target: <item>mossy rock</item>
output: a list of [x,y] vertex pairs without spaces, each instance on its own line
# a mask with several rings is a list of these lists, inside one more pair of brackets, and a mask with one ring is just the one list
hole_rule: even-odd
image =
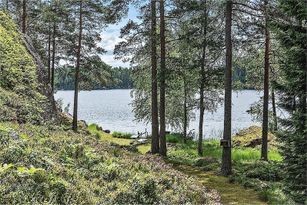
[[40,92],[41,85],[38,80],[37,66],[33,58],[28,51],[26,47],[21,32],[20,34],[15,23],[8,15],[1,11],[0,12],[0,121],[12,121],[20,123],[27,123],[42,124],[46,121],[52,107],[50,102],[45,95]]
[[[262,128],[257,126],[251,126],[251,127],[241,130],[232,138],[233,144],[233,146],[238,147],[238,146],[247,147],[251,147],[253,148],[258,146],[261,145],[262,141]],[[276,138],[273,134],[269,132],[268,135],[268,140],[269,144],[276,146]]]

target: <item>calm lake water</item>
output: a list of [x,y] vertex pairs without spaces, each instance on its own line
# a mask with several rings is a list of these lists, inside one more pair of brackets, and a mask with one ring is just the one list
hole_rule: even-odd
[[[103,129],[108,129],[112,131],[130,132],[131,133],[144,132],[146,128],[150,133],[150,125],[148,125],[134,121],[134,115],[130,104],[133,100],[130,94],[132,90],[99,90],[95,91],[81,91],[79,94],[79,119],[85,120],[88,123],[96,123],[103,127]],[[241,129],[254,125],[260,125],[253,121],[251,116],[246,111],[249,109],[250,105],[260,99],[261,93],[249,90],[243,90],[245,91],[233,92],[232,130],[234,133]],[[207,138],[218,138],[222,136],[223,128],[223,112],[224,108],[222,104],[214,113],[205,112],[204,129],[206,139]],[[63,103],[63,109],[69,102],[70,104],[69,112],[72,113],[73,107],[73,91],[58,91],[55,96],[56,99],[62,99]],[[199,118],[197,109],[195,110],[196,114],[195,120],[191,121],[189,129],[197,131],[198,129],[198,120]]]

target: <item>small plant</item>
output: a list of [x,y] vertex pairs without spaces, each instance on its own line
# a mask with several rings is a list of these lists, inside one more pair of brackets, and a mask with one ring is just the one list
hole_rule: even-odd
[[130,139],[132,135],[133,134],[128,133],[118,132],[113,132],[112,135],[113,137],[118,138]]

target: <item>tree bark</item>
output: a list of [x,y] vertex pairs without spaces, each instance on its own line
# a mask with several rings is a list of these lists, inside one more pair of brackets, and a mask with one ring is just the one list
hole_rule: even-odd
[[152,101],[151,103],[152,107],[152,135],[151,150],[152,154],[160,153],[159,152],[159,137],[158,106],[158,96],[157,75],[157,38],[156,31],[157,27],[156,22],[156,0],[151,0],[151,49],[151,54],[152,74],[152,91],[151,89]]
[[204,103],[204,97],[205,77],[205,63],[206,57],[207,37],[207,15],[208,17],[207,10],[207,4],[206,0],[205,1],[205,8],[204,10],[205,16],[203,28],[203,34],[204,36],[202,52],[201,69],[200,74],[201,78],[200,79],[200,110],[199,127],[198,146],[198,154],[199,156],[203,156],[203,135],[204,115],[204,110],[205,112]]
[[166,138],[165,134],[166,128],[166,122],[165,109],[166,111],[165,104],[165,95],[166,85],[165,81],[166,65],[166,58],[165,37],[165,27],[164,4],[164,0],[160,0],[160,36],[161,58],[160,67],[161,71],[160,82],[160,153],[162,156],[166,156],[167,152],[166,143]]
[[231,0],[227,0],[226,7],[226,19],[225,34],[226,54],[226,58],[225,81],[225,96],[224,119],[224,124],[223,143],[222,164],[221,171],[224,176],[226,176],[230,175],[232,171],[231,152],[231,123],[232,101],[232,39],[231,35],[232,19],[232,2]]
[[26,29],[27,13],[27,9],[26,5],[27,7],[26,3],[27,4],[26,0],[23,0],[22,5],[22,33],[26,34],[24,33],[26,33]]
[[277,115],[276,108],[276,101],[274,88],[273,87],[271,91],[272,107],[274,124],[273,130],[275,133],[278,129]]
[[50,26],[49,24],[48,37],[48,83],[52,82],[50,81],[51,75],[51,31]]
[[83,10],[82,8],[83,4],[83,0],[80,0],[79,11],[80,12],[79,17],[79,31],[78,42],[77,55],[77,59],[75,73],[75,84],[74,97],[74,101],[73,120],[73,126],[72,126],[74,131],[77,132],[78,128],[77,122],[78,118],[78,99],[79,85],[79,81],[80,63],[81,56],[82,38],[83,19]]
[[184,143],[188,142],[187,141],[187,135],[188,119],[188,115],[187,100],[187,84],[185,76],[184,78],[184,123],[183,127],[184,125],[183,130],[184,128],[183,137]]
[[268,115],[269,95],[269,63],[270,59],[269,55],[270,49],[270,36],[268,28],[268,13],[267,9],[268,5],[268,0],[264,0],[265,12],[265,51],[264,78],[264,93],[263,108],[263,112],[262,133],[262,144],[261,155],[261,159],[267,161],[268,159]]
[[56,48],[56,22],[54,22],[53,27],[52,45],[52,57],[51,74],[51,89],[53,95],[55,90],[54,87],[55,71],[55,64]]

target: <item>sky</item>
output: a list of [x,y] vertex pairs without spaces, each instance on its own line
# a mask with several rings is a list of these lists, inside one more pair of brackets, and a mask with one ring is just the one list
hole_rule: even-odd
[[125,67],[129,67],[129,63],[125,63],[120,60],[115,60],[114,57],[113,52],[116,44],[123,40],[119,38],[120,34],[120,29],[124,26],[125,26],[129,19],[134,20],[138,19],[137,18],[138,13],[136,9],[132,6],[130,6],[128,15],[124,18],[118,23],[119,24],[111,25],[104,31],[101,34],[102,41],[101,42],[102,48],[103,48],[108,52],[101,56],[102,60],[106,63],[114,67],[120,66]]

